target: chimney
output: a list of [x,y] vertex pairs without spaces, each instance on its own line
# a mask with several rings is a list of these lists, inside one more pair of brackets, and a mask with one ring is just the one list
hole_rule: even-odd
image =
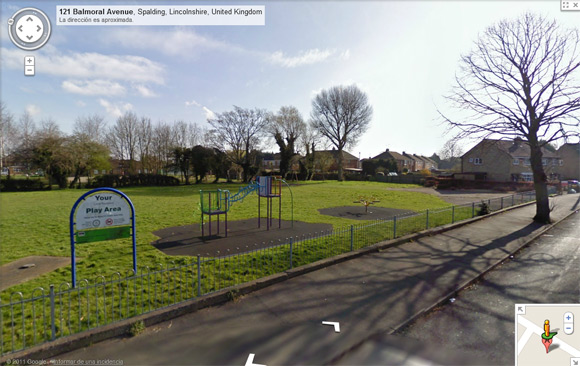
[[389,152],[389,148],[388,149],[387,147],[386,152]]

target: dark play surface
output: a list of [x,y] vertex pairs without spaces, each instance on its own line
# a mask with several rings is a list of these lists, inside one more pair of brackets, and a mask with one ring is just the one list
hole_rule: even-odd
[[[212,231],[213,237],[201,239],[200,224],[172,227],[152,232],[161,238],[151,244],[168,255],[203,256],[222,256],[254,250],[285,242],[287,238],[301,236],[305,234],[331,230],[332,224],[295,222],[292,228],[291,221],[282,220],[281,228],[278,228],[278,220],[273,220],[273,226],[267,232],[265,217],[261,221],[261,228],[257,228],[258,218],[235,221],[228,221],[228,237],[223,236],[225,228],[223,219],[220,224],[220,235],[216,235],[217,227],[217,222],[212,220]],[[206,235],[208,235],[208,226],[206,222]]]
[[365,207],[361,205],[359,206],[344,206],[320,209],[318,210],[321,214],[344,218],[362,220],[391,219],[394,215],[411,214],[415,212],[408,210],[380,207],[374,206],[372,205],[368,207],[368,212],[365,213]]

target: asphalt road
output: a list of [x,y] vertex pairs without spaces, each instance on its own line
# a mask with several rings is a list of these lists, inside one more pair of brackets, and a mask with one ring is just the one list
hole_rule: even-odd
[[[574,214],[519,252],[514,257],[487,274],[477,283],[459,292],[455,302],[441,306],[396,334],[408,343],[414,340],[454,352],[459,352],[468,355],[464,365],[514,365],[514,328],[514,303],[580,303],[580,214]],[[341,363],[348,363],[353,360],[360,359],[356,349],[349,355],[345,356]]]

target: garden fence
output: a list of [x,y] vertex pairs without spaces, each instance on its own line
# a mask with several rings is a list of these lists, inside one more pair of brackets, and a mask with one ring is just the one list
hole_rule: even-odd
[[151,268],[142,268],[139,273],[116,273],[108,277],[100,276],[93,281],[81,280],[74,289],[69,283],[35,289],[26,296],[21,292],[3,293],[0,300],[0,347],[2,356],[66,336],[116,322],[192,299],[263,277],[371,245],[386,240],[474,217],[478,215],[531,201],[535,199],[535,192],[524,192],[518,194],[434,210],[427,210],[349,226],[340,229],[303,235],[248,252],[211,258],[195,257],[188,263],[177,264],[173,262]]

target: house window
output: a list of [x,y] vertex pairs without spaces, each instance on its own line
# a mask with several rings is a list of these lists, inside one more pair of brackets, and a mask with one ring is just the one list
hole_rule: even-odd
[[557,166],[558,164],[558,159],[552,159],[552,164],[553,166]]
[[559,161],[559,165],[562,166],[563,166],[563,161],[561,158]]
[[533,181],[533,173],[522,173],[521,176],[523,181],[529,182]]
[[474,158],[473,160],[473,158],[469,158],[469,162],[472,163],[473,163]]
[[94,170],[94,175],[98,175],[99,174],[99,170],[94,169],[96,170]]
[[529,166],[531,165],[530,159],[529,158],[525,158],[527,159],[524,159],[524,165]]
[[519,165],[519,158],[515,158],[513,161],[513,165]]
[[474,164],[477,165],[482,165],[482,158],[474,158]]
[[542,161],[542,165],[544,166],[548,165],[548,162],[546,158],[543,158]]

